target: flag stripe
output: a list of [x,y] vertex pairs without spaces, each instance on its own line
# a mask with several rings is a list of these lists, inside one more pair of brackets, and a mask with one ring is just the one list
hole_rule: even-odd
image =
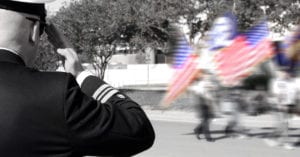
[[[230,68],[225,68],[225,70],[221,73],[224,75],[232,73],[235,73],[242,70],[242,69],[253,66],[256,62],[258,60],[261,58],[263,58],[268,55],[270,51],[266,51],[266,50],[270,49],[268,47],[268,42],[263,42],[263,44],[259,44],[260,46],[253,50],[248,53],[246,53],[242,56],[238,58],[233,62],[231,62],[232,64],[230,65],[234,67]],[[261,51],[265,51],[267,52],[265,53],[259,53]],[[234,66],[235,65],[237,66]]]
[[272,48],[271,43],[268,39],[268,30],[267,23],[264,21],[252,28],[247,32],[241,35],[234,40],[231,45],[221,51],[215,56],[215,60],[217,69],[217,73],[221,80],[224,85],[228,85],[232,86],[237,84],[244,78],[250,75],[253,70],[255,66],[265,59],[271,56],[272,52]]
[[182,69],[176,70],[174,74],[174,78],[171,82],[169,86],[167,94],[164,99],[164,103],[168,105],[173,101],[181,94],[185,91],[189,84],[192,82],[196,75],[198,75],[198,70],[196,69],[198,65],[198,56],[194,55],[190,55],[187,60]]
[[178,89],[179,88],[180,88],[182,82],[188,77],[190,73],[193,69],[194,65],[193,67],[194,58],[193,57],[189,57],[183,69],[181,69],[176,73],[178,73],[176,79],[173,83],[170,90],[171,92],[170,96],[171,95],[172,97],[173,93],[175,93]]
[[169,106],[171,103],[173,101],[185,90],[193,79],[195,74],[197,70],[198,62],[197,64],[198,58],[198,56],[193,54],[193,50],[189,43],[186,39],[183,33],[178,32],[173,34],[181,34],[178,36],[174,36],[175,41],[175,45],[171,46],[175,48],[175,52],[173,56],[173,63],[174,73],[172,79],[171,79],[168,87],[167,92],[162,102],[165,106]]
[[190,55],[192,54],[193,50],[190,46],[188,42],[184,36],[180,36],[182,37],[176,37],[177,43],[175,51],[176,52],[174,56],[173,66],[175,69],[179,69],[182,68],[185,63],[185,62],[189,56]]

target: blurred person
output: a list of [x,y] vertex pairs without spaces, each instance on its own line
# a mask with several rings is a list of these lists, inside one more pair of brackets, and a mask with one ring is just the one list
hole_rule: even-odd
[[231,110],[229,120],[225,128],[225,133],[227,136],[231,136],[235,137],[237,133],[238,134],[240,138],[244,138],[246,134],[247,136],[246,130],[242,124],[241,121],[241,113],[243,109],[243,105],[245,105],[243,99],[243,94],[244,94],[240,87],[234,87],[229,89],[228,90],[229,93],[228,98],[231,103]]
[[292,149],[291,145],[286,141],[288,137],[288,131],[289,127],[288,125],[289,117],[290,113],[292,113],[295,106],[297,95],[297,85],[295,79],[292,77],[290,72],[288,68],[281,68],[278,74],[277,78],[273,79],[270,84],[270,93],[274,98],[275,107],[273,107],[276,112],[276,116],[278,120],[275,131],[268,136],[271,139],[265,139],[266,143],[272,146],[281,145],[288,148],[288,149]]
[[252,116],[256,116],[260,114],[262,114],[266,112],[270,109],[269,104],[267,98],[268,98],[268,94],[264,88],[256,88],[254,92],[253,90],[251,94],[249,97],[250,100],[248,100],[249,104],[247,108],[247,110],[248,114]]
[[213,112],[213,100],[214,98],[213,93],[215,89],[215,86],[212,81],[212,75],[207,72],[208,71],[202,70],[202,72],[195,81],[192,88],[193,92],[196,94],[198,103],[196,107],[197,112],[199,112],[199,114],[201,121],[199,125],[194,129],[194,133],[195,133],[197,138],[200,139],[200,135],[203,134],[208,142],[214,142],[215,140],[211,137],[210,132],[210,128],[211,119],[214,117]]
[[[89,155],[96,156],[130,156],[141,152],[151,147],[154,141],[154,131],[150,122],[146,115],[139,105],[124,94],[88,72],[83,70],[76,53],[73,49],[66,46],[58,48],[58,53],[64,57],[64,66],[67,73],[59,72],[41,72],[30,68],[36,56],[40,37],[44,30],[46,13],[44,2],[54,0],[0,0],[0,7],[0,94],[0,126],[1,130],[0,139],[0,156],[11,157],[29,156],[33,157],[54,156],[58,157],[81,156]],[[56,32],[58,36],[52,36],[51,42],[57,42],[60,35]]]

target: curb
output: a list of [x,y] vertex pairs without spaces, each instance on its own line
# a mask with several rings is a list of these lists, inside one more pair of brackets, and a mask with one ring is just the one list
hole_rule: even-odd
[[[197,113],[195,112],[179,111],[172,111],[152,110],[146,109],[143,111],[145,111],[150,120],[156,121],[175,122],[188,123],[197,124],[200,122],[200,118],[197,117]],[[246,126],[253,127],[269,127],[276,126],[277,120],[275,115],[268,114],[257,116],[250,116],[242,114],[241,117],[241,123]],[[232,116],[226,116],[226,115],[219,118],[216,118],[212,120],[212,124],[221,125],[226,125],[231,117]],[[294,117],[289,120],[289,126],[292,127],[300,128],[300,117]]]

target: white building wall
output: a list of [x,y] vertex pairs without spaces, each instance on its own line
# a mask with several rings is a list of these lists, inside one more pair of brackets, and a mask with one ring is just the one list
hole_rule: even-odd
[[135,64],[133,65],[129,65],[128,64],[127,69],[108,69],[106,72],[104,80],[108,83],[115,87],[131,86],[146,85],[168,85],[169,82],[173,75],[174,70],[166,64]]

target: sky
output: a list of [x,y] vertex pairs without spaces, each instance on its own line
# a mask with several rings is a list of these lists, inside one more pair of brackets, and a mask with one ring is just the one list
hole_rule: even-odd
[[63,6],[69,3],[71,0],[57,0],[51,3],[48,3],[46,6],[47,10],[49,15],[53,15],[54,14]]

